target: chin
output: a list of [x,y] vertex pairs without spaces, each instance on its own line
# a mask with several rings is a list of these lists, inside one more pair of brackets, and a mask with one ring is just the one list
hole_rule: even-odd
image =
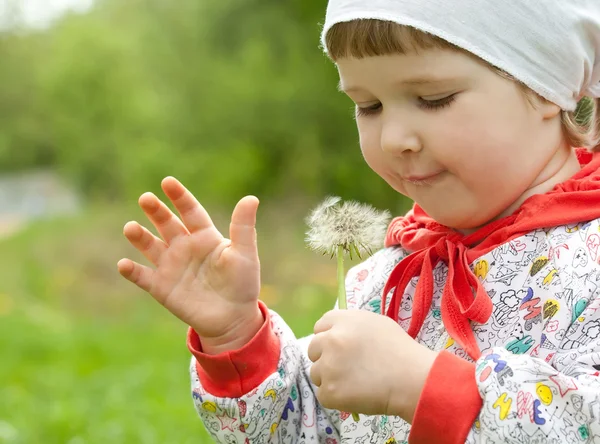
[[481,217],[481,214],[458,214],[440,211],[428,211],[424,208],[427,213],[437,222],[443,225],[461,232],[468,233],[473,232],[490,222],[492,218]]

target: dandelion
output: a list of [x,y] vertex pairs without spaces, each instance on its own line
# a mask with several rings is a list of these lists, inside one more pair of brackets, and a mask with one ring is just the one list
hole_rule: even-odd
[[351,201],[341,203],[341,198],[333,196],[327,198],[311,212],[306,221],[310,229],[306,234],[306,242],[310,248],[325,255],[337,256],[338,305],[341,310],[347,308],[345,286],[344,254],[348,254],[352,260],[354,254],[362,259],[363,255],[370,255],[375,250],[382,246],[389,221],[392,215],[387,211],[379,211],[369,205]]

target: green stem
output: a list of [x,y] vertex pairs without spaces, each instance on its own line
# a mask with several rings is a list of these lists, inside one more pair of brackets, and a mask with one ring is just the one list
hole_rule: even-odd
[[337,269],[338,291],[338,305],[339,309],[347,309],[346,295],[345,284],[344,259],[344,253],[343,246],[339,245],[337,248]]
[[[344,259],[344,251],[343,246],[337,245],[337,269],[338,291],[338,309],[347,309],[346,293],[345,284]],[[352,417],[356,423],[360,420],[358,413],[352,413]]]

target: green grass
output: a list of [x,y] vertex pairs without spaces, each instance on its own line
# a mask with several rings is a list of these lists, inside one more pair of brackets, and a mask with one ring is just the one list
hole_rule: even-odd
[[[89,209],[77,217],[38,222],[10,238],[0,242],[0,443],[21,444],[145,443],[176,444],[211,442],[195,412],[189,391],[189,353],[185,345],[186,326],[157,304],[152,298],[121,278],[116,271],[116,262],[122,257],[141,260],[120,234],[123,224],[141,213],[134,207],[102,207]],[[310,333],[315,322],[335,301],[335,263],[306,250],[303,244],[303,228],[288,211],[267,210],[259,221],[259,238],[263,271],[263,300],[283,315],[299,337]]]

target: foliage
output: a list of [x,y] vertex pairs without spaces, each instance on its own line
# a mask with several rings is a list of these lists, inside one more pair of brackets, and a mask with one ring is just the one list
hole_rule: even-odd
[[202,200],[229,203],[248,193],[262,198],[300,196],[320,198],[327,193],[394,207],[398,196],[366,166],[360,153],[349,101],[336,91],[337,74],[334,66],[319,49],[319,23],[323,18],[326,1],[309,2],[268,0],[203,2],[184,0],[175,3],[165,0],[98,0],[88,14],[67,16],[45,31],[0,33],[0,110],[6,118],[0,120],[0,169],[11,170],[42,166],[57,167],[90,197],[106,199],[133,199],[146,189],[155,189],[163,176],[175,175],[200,193]]

